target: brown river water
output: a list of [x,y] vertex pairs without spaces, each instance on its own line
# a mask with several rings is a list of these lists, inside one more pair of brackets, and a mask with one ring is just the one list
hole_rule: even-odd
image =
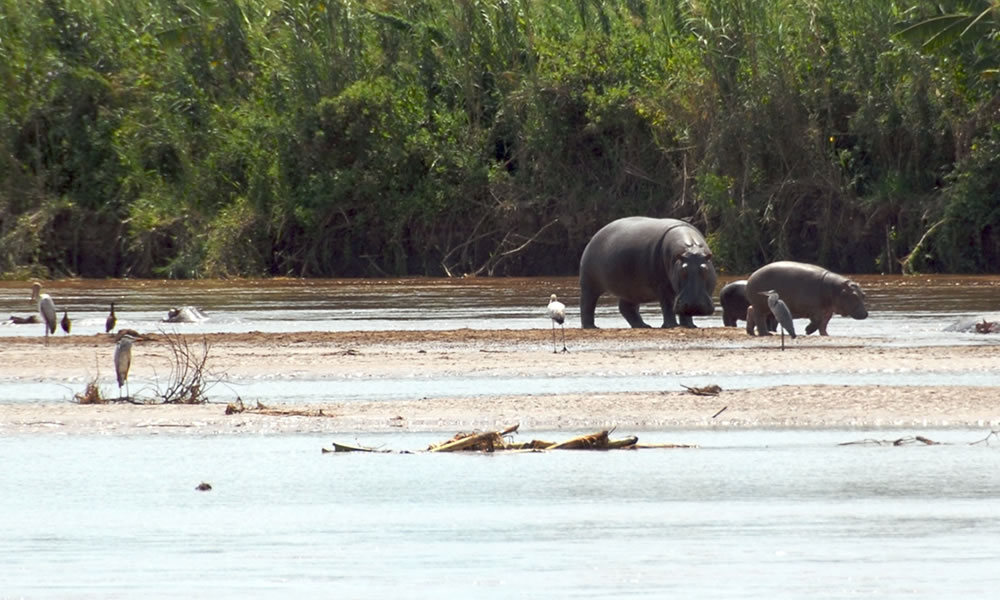
[[[555,292],[567,306],[568,326],[579,326],[578,300],[579,290],[576,277],[555,278],[480,278],[458,279],[411,278],[391,279],[283,279],[183,281],[137,280],[70,280],[46,282],[44,291],[52,296],[60,313],[65,309],[73,321],[74,334],[102,333],[110,302],[115,302],[119,326],[144,331],[170,325],[183,333],[260,331],[265,332],[376,330],[513,329],[548,328],[544,310],[550,294]],[[862,322],[836,316],[830,326],[831,334],[889,338],[904,343],[925,343],[957,322],[983,318],[1000,319],[1000,276],[935,276],[855,276],[866,292],[870,318]],[[33,314],[35,308],[30,300],[30,285],[25,282],[0,282],[0,316]],[[600,327],[626,328],[613,297],[603,296],[598,308],[597,322]],[[207,318],[197,323],[167,324],[162,322],[172,307],[196,306]],[[39,335],[39,325],[12,325],[8,322],[0,327],[0,337]],[[701,327],[721,326],[721,308],[717,306],[716,315],[694,319]],[[644,305],[643,314],[652,325],[660,323],[657,305]],[[721,278],[715,294],[728,281],[737,277]]]

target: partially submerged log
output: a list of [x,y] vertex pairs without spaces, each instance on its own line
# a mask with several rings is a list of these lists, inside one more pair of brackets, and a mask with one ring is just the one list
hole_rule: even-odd
[[609,445],[609,430],[604,430],[596,433],[578,436],[553,445],[547,448],[547,450],[566,449],[608,449]]
[[[484,452],[489,453],[502,451],[511,453],[524,452],[543,452],[553,450],[590,450],[686,448],[698,447],[693,445],[664,443],[639,445],[637,436],[631,436],[620,439],[611,439],[609,430],[577,436],[561,442],[554,442],[539,440],[533,440],[526,442],[512,442],[508,436],[517,432],[520,425],[514,425],[498,431],[470,433],[458,433],[451,439],[439,444],[431,444],[425,451],[432,452]],[[323,453],[332,452],[391,452],[387,450],[379,450],[352,445],[334,443],[334,450],[323,449]]]
[[694,444],[657,443],[650,444],[636,444],[630,448],[641,449],[673,449],[694,448],[698,448],[698,445]]
[[503,449],[505,444],[503,437],[517,431],[519,423],[501,431],[495,432],[484,432],[476,434],[458,434],[451,440],[439,445],[432,445],[427,449],[431,452],[449,452],[465,450],[471,450],[491,452],[498,448]]
[[901,446],[919,443],[926,445],[941,445],[941,443],[922,436],[918,435],[913,437],[907,436],[891,440],[866,439],[840,443],[839,446],[858,445],[884,445]]
[[374,448],[356,445],[341,444],[333,441],[333,449],[322,448],[322,453],[339,452],[356,452],[379,453],[387,453],[391,451],[385,450]]

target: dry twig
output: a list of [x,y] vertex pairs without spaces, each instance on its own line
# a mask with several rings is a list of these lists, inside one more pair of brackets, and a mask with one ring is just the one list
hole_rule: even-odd
[[206,337],[202,336],[200,352],[192,348],[185,337],[180,334],[161,331],[162,339],[157,339],[166,346],[172,358],[170,375],[164,389],[157,389],[157,395],[163,404],[199,404],[206,403],[206,391],[221,380],[210,373],[207,366],[211,346]]

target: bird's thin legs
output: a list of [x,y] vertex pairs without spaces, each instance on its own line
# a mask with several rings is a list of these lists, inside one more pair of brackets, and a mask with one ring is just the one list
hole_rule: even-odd
[[[556,339],[554,327],[556,322],[553,320],[552,325],[553,352],[554,353],[559,353],[558,347],[556,343]],[[561,328],[562,336],[562,341],[563,345],[562,352],[569,352],[565,342],[565,329],[564,324],[560,324]]]

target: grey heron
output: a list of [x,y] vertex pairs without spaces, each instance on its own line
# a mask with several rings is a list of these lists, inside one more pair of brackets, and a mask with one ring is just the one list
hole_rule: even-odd
[[114,306],[114,302],[110,302],[110,313],[106,319],[105,323],[106,333],[110,333],[114,328],[117,322]]
[[32,286],[32,301],[37,301],[38,305],[38,310],[42,317],[45,327],[45,344],[48,345],[48,337],[50,333],[54,334],[57,324],[57,314],[54,302],[49,294],[41,293],[41,284],[35,281]]
[[767,296],[767,303],[769,308],[779,324],[781,331],[781,348],[784,349],[784,332],[787,331],[792,339],[795,339],[796,335],[794,328],[794,324],[791,312],[786,303],[780,299],[778,292],[774,290],[769,290],[765,292],[759,292],[763,295]]
[[127,384],[129,370],[132,356],[131,355],[132,345],[135,338],[128,335],[124,335],[118,341],[115,348],[114,357],[114,363],[116,376],[119,389],[119,399],[121,399],[121,389],[123,385],[126,387],[126,400],[130,397]]
[[568,352],[565,342],[565,331],[564,327],[565,315],[565,305],[557,300],[556,294],[552,294],[547,308],[547,314],[552,321],[552,330],[554,353],[558,352],[556,344],[554,327],[557,323],[561,326],[563,346],[562,352]]
[[64,310],[64,315],[60,323],[62,330],[67,334],[69,334],[71,329],[71,321],[68,316],[68,312]]

